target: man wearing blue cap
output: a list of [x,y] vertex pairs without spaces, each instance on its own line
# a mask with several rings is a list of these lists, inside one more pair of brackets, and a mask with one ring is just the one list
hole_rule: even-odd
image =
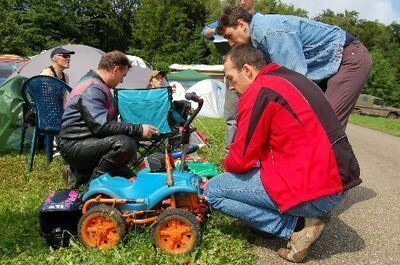
[[[43,69],[40,75],[44,75],[54,77],[59,79],[64,82],[68,84],[69,82],[69,78],[67,74],[63,72],[70,67],[71,55],[76,53],[72,51],[66,49],[62,46],[57,46],[59,47],[54,48],[51,53],[50,56],[52,63],[50,66]],[[54,148],[53,146],[54,155],[52,156],[58,156],[59,154],[56,141],[55,143],[54,141]],[[28,112],[27,117],[29,117],[33,114]],[[33,118],[34,120],[34,116],[32,116],[31,119]]]
[[63,81],[68,84],[69,80],[69,79],[66,73],[64,73],[64,70],[69,68],[70,67],[71,55],[76,53],[73,51],[68,50],[61,46],[57,46],[59,47],[54,48],[50,55],[51,61],[52,61],[52,65],[44,69],[43,70],[40,74],[41,75],[51,76],[59,79]]
[[[40,75],[44,75],[54,77],[59,79],[63,81],[68,84],[69,79],[66,73],[64,73],[64,70],[69,68],[70,66],[71,55],[76,53],[74,51],[70,51],[66,49],[61,46],[57,46],[59,47],[54,48],[50,55],[52,63],[50,66],[43,69]],[[32,125],[36,125],[36,113],[31,109],[24,105],[24,121]],[[56,156],[60,153],[55,152],[54,156]],[[43,140],[39,140],[40,143]],[[56,152],[56,146],[54,149]]]

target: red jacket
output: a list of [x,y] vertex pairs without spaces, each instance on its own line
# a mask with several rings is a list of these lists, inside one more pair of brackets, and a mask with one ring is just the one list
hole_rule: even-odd
[[280,211],[284,212],[297,205],[320,197],[344,191],[361,183],[359,176],[359,166],[345,133],[331,106],[318,86],[304,76],[274,63],[265,67],[258,75],[255,80],[240,98],[238,114],[238,130],[230,151],[224,162],[225,170],[234,173],[243,173],[259,164],[261,168],[261,177],[264,187],[273,200],[278,204]]

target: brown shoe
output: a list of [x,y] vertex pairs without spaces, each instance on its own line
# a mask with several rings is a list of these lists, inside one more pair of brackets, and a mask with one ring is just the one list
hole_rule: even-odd
[[323,231],[325,227],[325,225],[323,221],[317,218],[305,218],[305,225],[303,229],[297,232],[293,233],[288,243],[287,248],[280,248],[278,251],[278,255],[283,258],[289,261],[294,262],[300,262],[307,256],[310,246],[319,238]]

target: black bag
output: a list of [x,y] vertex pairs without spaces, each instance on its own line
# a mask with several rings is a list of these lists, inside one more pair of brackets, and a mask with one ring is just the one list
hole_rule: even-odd
[[39,220],[40,224],[40,233],[45,239],[46,243],[56,249],[69,246],[69,242],[71,235],[77,235],[77,227],[79,220],[82,215],[82,201],[81,194],[76,190],[63,189],[52,193],[44,201],[40,208]]

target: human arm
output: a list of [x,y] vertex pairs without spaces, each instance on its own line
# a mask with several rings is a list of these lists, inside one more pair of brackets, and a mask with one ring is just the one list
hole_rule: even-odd
[[158,129],[155,126],[147,124],[142,124],[142,137],[148,139],[150,139],[151,138],[153,134],[159,134],[159,133]]
[[206,38],[210,40],[214,40],[215,31],[218,26],[219,26],[220,22],[219,20],[216,21],[210,24],[205,26],[202,30],[201,35]]
[[212,40],[214,37],[215,33],[215,29],[211,28],[207,26],[203,28],[202,33],[202,34],[204,37]]

